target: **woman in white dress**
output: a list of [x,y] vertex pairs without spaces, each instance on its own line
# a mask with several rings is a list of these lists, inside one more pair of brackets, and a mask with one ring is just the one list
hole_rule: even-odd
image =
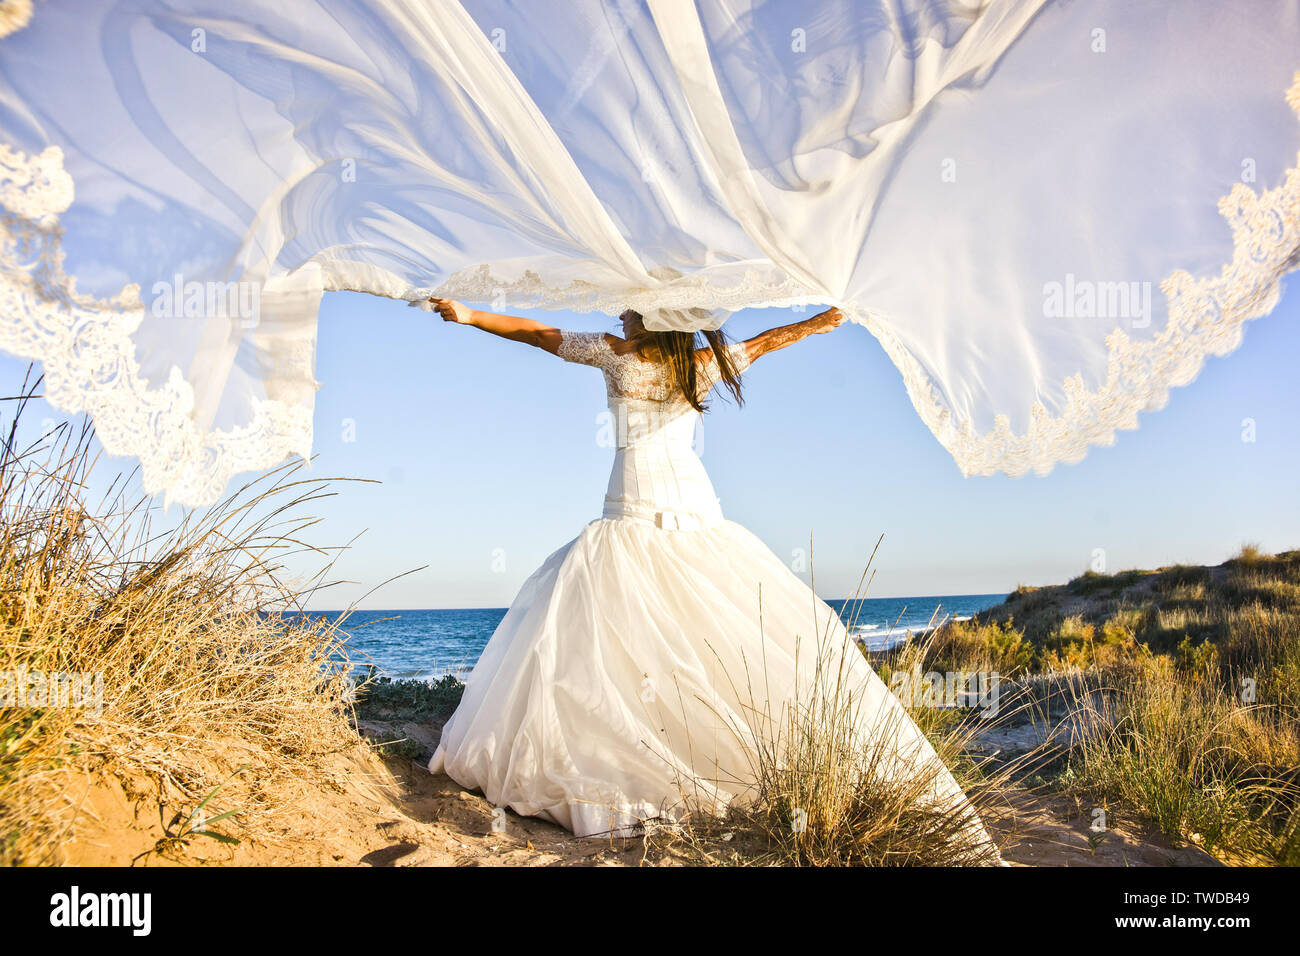
[[[727,518],[691,442],[707,397],[720,382],[736,400],[741,400],[740,373],[766,354],[844,322],[837,309],[728,345],[721,332],[705,332],[708,347],[696,349],[692,332],[648,332],[638,312],[622,314],[624,338],[592,331],[575,334],[526,318],[476,311],[454,300],[431,299],[443,317],[603,370],[618,446],[601,516],[549,557],[525,583],[466,681],[464,694],[428,766],[469,789],[477,789],[494,805],[545,818],[582,835],[635,833],[645,821],[679,818],[687,810],[721,812],[733,801],[752,798],[760,739],[769,747],[798,702],[828,686],[852,701],[863,749],[875,748],[877,765],[897,774],[930,775],[927,789],[937,802],[968,807],[963,793],[900,704],[849,639],[837,615],[756,536]],[[887,735],[889,760],[879,762],[880,736]]]

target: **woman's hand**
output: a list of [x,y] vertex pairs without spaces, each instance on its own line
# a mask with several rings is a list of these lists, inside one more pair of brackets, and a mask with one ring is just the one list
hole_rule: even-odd
[[813,334],[820,334],[828,332],[844,323],[847,319],[838,308],[833,307],[813,317]]
[[473,310],[462,303],[453,300],[430,297],[429,301],[434,305],[435,310],[441,315],[444,320],[461,324],[472,324]]

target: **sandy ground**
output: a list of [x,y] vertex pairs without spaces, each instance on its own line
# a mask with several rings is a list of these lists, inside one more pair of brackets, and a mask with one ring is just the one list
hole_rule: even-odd
[[[281,816],[271,837],[228,845],[197,836],[183,848],[156,852],[159,840],[175,829],[175,808],[162,808],[147,781],[121,781],[106,773],[82,778],[64,795],[81,810],[75,838],[65,843],[63,862],[79,865],[184,865],[201,864],[338,866],[635,865],[645,861],[642,841],[579,840],[556,825],[508,814],[503,832],[493,831],[493,809],[481,795],[468,793],[444,775],[431,776],[420,762],[394,758],[380,759],[367,745],[359,745],[350,753],[337,755],[331,767],[337,786],[300,791],[285,800],[295,811]],[[238,827],[222,826],[221,830],[240,837]],[[392,734],[375,734],[390,741]]]
[[[292,794],[293,814],[279,820],[277,836],[232,846],[197,837],[182,849],[154,852],[175,810],[163,809],[147,785],[123,783],[104,774],[82,780],[65,795],[82,810],[76,837],[65,845],[65,862],[86,865],[178,865],[197,864],[387,866],[601,866],[680,865],[681,860],[665,849],[647,850],[642,840],[578,839],[556,825],[507,813],[503,829],[493,830],[493,808],[481,795],[465,791],[446,776],[429,774],[421,761],[392,757],[382,760],[368,746],[358,745],[352,752],[338,755],[332,769],[336,786]],[[1131,821],[1109,819],[1106,833],[1092,833],[1093,811],[1061,797],[1046,797],[1023,790],[1009,793],[1003,806],[985,820],[1011,866],[1152,866],[1219,865],[1195,846],[1175,844]],[[371,739],[389,741],[408,735],[431,750],[438,731],[428,726],[369,723],[360,728]]]

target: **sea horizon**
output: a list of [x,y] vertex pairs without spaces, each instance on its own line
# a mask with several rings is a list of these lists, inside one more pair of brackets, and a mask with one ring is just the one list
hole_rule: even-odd
[[[373,613],[385,612],[436,611],[457,611],[508,610],[509,605],[456,605],[450,606],[391,607],[372,607],[356,608],[351,610]],[[935,598],[968,597],[985,597],[994,594],[1004,599],[1011,591],[986,594],[974,593],[946,593],[940,592],[932,594],[863,597],[855,600],[927,600]],[[307,608],[301,613],[310,614],[342,614],[347,608],[330,607],[332,608]],[[821,598],[829,603],[848,601],[856,599],[844,597],[838,598]]]
[[[375,667],[377,674],[395,679],[431,680],[450,675],[461,678],[468,674],[508,609],[509,607],[399,608],[311,610],[289,613],[335,620],[347,613],[345,645],[352,665]],[[884,651],[946,620],[962,620],[1003,602],[1009,592],[974,594],[940,594],[879,597],[824,599],[841,617],[853,638],[870,651]]]

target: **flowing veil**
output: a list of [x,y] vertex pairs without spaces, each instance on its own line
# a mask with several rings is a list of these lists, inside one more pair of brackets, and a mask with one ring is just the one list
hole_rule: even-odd
[[1271,310],[1300,247],[1300,12],[1294,2],[1151,4],[1024,0],[844,0],[813,5],[787,0],[508,3],[501,0],[49,0],[0,3],[0,348],[44,363],[48,399],[62,410],[90,412],[107,451],[140,458],[145,489],[191,505],[214,501],[232,475],[311,453],[315,376],[316,313],[326,290],[355,290],[421,304],[431,293],[502,308],[646,313],[652,328],[714,328],[741,307],[837,305],[881,342],[923,420],[966,474],[1043,472],[1113,438],[1241,340],[1243,322]]

